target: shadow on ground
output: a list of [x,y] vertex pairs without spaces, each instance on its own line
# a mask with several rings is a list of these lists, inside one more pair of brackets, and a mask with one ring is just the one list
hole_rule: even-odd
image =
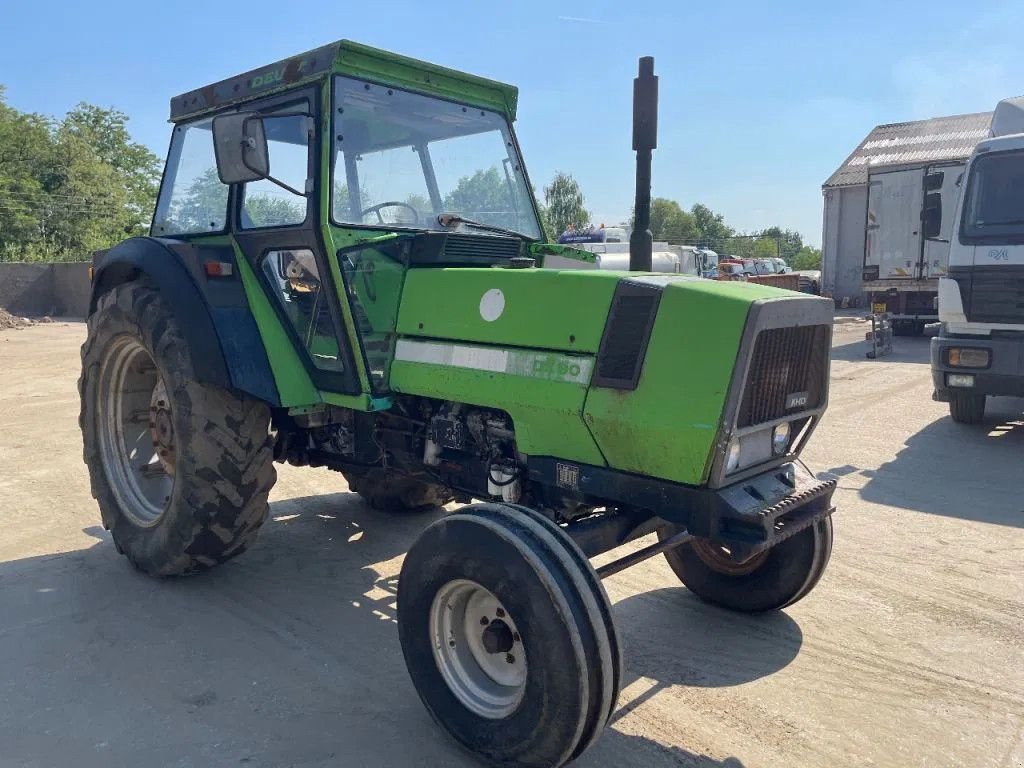
[[839,360],[851,362],[863,362],[867,364],[875,364],[889,362],[930,365],[930,337],[897,337],[893,339],[893,349],[891,353],[873,360],[867,358],[866,354],[871,348],[865,340],[862,333],[845,334],[839,339],[842,343],[836,344],[832,347],[831,356],[832,360]]
[[[989,398],[984,423],[977,425],[958,424],[945,415],[908,438],[893,460],[883,464],[876,470],[864,469],[851,465],[831,468],[818,476],[840,479],[856,474],[868,478],[859,495],[866,501],[883,505],[995,524],[1024,527],[1024,473],[1021,462],[1024,451],[1024,400],[1012,398]],[[989,499],[985,506],[978,503],[979,497]],[[942,483],[936,482],[937,473],[941,473]]]
[[[0,702],[0,763],[40,765],[317,766],[476,766],[474,759],[453,746],[427,715],[407,677],[395,627],[396,559],[440,512],[391,517],[369,510],[353,495],[341,493],[276,502],[258,545],[239,559],[198,577],[156,581],[132,570],[99,527],[86,530],[98,540],[91,548],[0,564]],[[615,611],[627,641],[626,667],[663,685],[721,686],[758,678],[788,663],[800,647],[799,628],[785,616],[736,630],[744,621],[702,605],[681,589],[667,589],[622,602]],[[721,761],[610,728],[580,764],[593,767],[630,765],[741,768],[736,757]]]

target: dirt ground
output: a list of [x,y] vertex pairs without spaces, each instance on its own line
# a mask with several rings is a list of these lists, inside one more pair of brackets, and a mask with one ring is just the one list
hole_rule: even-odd
[[[76,386],[82,323],[58,323],[0,333],[0,766],[365,766],[475,766],[431,723],[404,670],[394,620],[396,579],[404,550],[431,516],[389,517],[373,512],[347,491],[340,474],[282,467],[268,523],[257,547],[233,563],[201,577],[157,582],[133,572],[101,527],[81,459]],[[837,328],[830,411],[805,455],[814,469],[838,477],[836,539],[830,570],[810,597],[781,614],[755,618],[735,616],[702,604],[677,584],[663,559],[656,558],[606,581],[625,645],[626,678],[613,725],[578,764],[581,768],[905,766],[1021,767],[1024,752],[1024,402],[996,400],[984,427],[953,425],[943,405],[931,402],[926,339],[897,339],[897,353],[881,362],[863,359],[862,326]]]

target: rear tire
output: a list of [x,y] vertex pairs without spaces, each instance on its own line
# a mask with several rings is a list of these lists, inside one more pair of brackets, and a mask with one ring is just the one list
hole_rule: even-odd
[[445,505],[454,498],[450,490],[439,484],[424,482],[400,473],[379,468],[373,468],[366,470],[346,470],[343,474],[351,491],[360,495],[369,506],[379,511],[396,512],[409,512],[422,511]]
[[958,423],[973,425],[981,422],[984,418],[986,406],[986,396],[975,394],[951,394],[949,404],[951,418]]
[[181,575],[201,571],[241,554],[253,543],[268,511],[268,495],[276,479],[269,434],[270,412],[266,404],[245,395],[197,381],[189,349],[171,311],[154,287],[134,281],[117,287],[99,299],[97,310],[88,318],[88,336],[82,348],[80,424],[93,495],[99,504],[104,526],[110,530],[116,547],[139,569],[153,576]]
[[[619,647],[606,594],[586,560],[564,532],[547,519],[512,505],[488,504],[471,505],[430,525],[413,545],[405,559],[398,586],[398,626],[403,652],[414,686],[431,715],[459,744],[486,759],[503,766],[561,766],[583,752],[602,733],[617,699],[620,674]],[[495,645],[494,630],[500,616],[506,645]]]
[[[685,586],[704,601],[738,612],[757,613],[779,610],[800,600],[817,585],[826,568],[831,555],[833,532],[831,517],[827,517],[744,563],[733,562],[724,551],[699,538],[664,553],[669,565]],[[665,540],[678,532],[673,528],[661,528],[658,533],[660,539]]]

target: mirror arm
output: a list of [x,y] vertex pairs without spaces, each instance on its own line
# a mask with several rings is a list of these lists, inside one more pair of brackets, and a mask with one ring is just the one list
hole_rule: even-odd
[[308,197],[308,193],[296,189],[284,182],[270,175],[263,177],[269,181],[297,196]]

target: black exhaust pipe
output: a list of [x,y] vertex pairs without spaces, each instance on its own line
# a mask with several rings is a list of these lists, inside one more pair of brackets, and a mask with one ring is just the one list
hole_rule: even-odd
[[658,78],[654,74],[654,58],[640,57],[638,77],[634,79],[633,124],[633,148],[636,152],[636,187],[633,230],[630,237],[630,271],[652,271],[653,236],[650,230],[651,182],[651,167],[652,151],[656,148],[657,132]]

